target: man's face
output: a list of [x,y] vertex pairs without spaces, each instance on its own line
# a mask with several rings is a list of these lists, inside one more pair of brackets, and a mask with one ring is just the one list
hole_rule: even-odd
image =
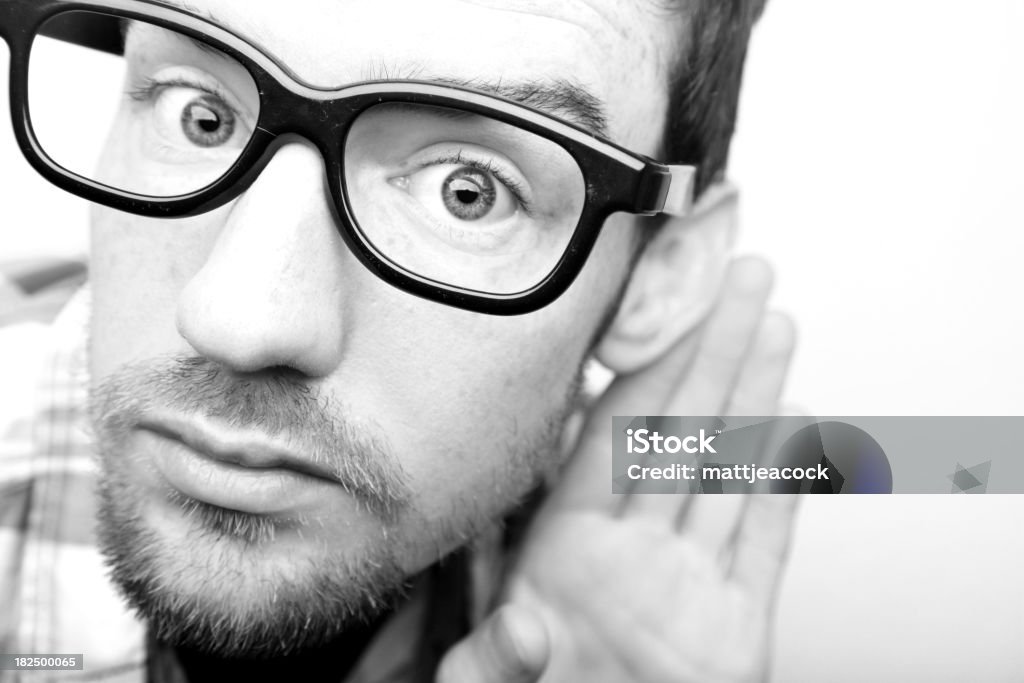
[[[96,208],[93,224],[91,373],[105,482],[103,531],[117,576],[168,638],[187,632],[224,652],[251,647],[231,631],[275,635],[285,649],[331,635],[395,584],[427,566],[509,509],[557,459],[557,443],[595,333],[613,306],[627,275],[635,237],[633,218],[610,218],[583,273],[563,297],[540,311],[515,318],[475,314],[410,296],[383,282],[355,260],[338,235],[324,190],[322,161],[312,146],[298,141],[281,149],[246,194],[228,206],[195,218],[162,222]],[[655,155],[664,121],[668,66],[678,32],[653,2],[608,0],[431,0],[303,0],[289,4],[196,0],[191,5],[258,43],[311,85],[332,86],[390,76],[478,81],[576,81],[604,104],[612,140],[639,152]],[[122,109],[103,155],[104,172],[127,177],[145,172],[126,145],[128,120]],[[176,49],[192,67],[213,59],[191,44],[162,42],[160,60]],[[143,61],[161,40],[129,33],[128,59]],[[315,634],[301,628],[311,616]]]

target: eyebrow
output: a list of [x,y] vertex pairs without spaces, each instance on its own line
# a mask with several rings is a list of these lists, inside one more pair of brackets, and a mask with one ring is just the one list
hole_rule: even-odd
[[427,77],[428,81],[446,85],[475,89],[505,98],[576,124],[599,136],[608,137],[608,119],[603,102],[580,83],[567,79],[542,80],[538,79],[511,82],[445,77]]
[[[481,78],[463,78],[446,76],[418,77],[423,80],[440,84],[473,89],[489,93],[541,111],[579,126],[600,137],[609,137],[608,116],[603,101],[577,81],[568,78],[532,79],[511,82],[502,80],[491,81]],[[163,4],[178,7],[223,26],[210,11],[197,7],[186,0],[156,0]],[[185,36],[200,49],[221,57],[225,56],[201,42]],[[371,80],[397,80],[404,77],[387,75],[396,71],[383,67],[383,78],[371,78]],[[413,79],[417,76],[409,76],[404,79]]]

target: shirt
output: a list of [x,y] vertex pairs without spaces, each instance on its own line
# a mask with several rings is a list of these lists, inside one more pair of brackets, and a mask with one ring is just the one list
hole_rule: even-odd
[[[86,411],[88,378],[86,352],[89,311],[89,295],[83,264],[53,262],[0,266],[0,486],[0,654],[83,654],[83,671],[16,672],[0,670],[0,681],[107,681],[113,683],[143,683],[147,669],[146,626],[126,605],[109,579],[94,536],[96,467]],[[455,560],[427,571],[427,589],[396,614],[375,638],[347,681],[351,683],[402,683],[430,679],[441,655],[469,629],[471,611],[482,618],[481,606],[489,601],[500,564],[495,543],[485,552],[481,543],[472,562]],[[475,585],[473,601],[460,597]]]

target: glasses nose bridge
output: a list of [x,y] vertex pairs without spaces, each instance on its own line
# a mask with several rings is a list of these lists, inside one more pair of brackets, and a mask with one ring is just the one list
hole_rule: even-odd
[[269,137],[260,156],[246,174],[242,188],[247,189],[285,145],[297,143],[310,145],[319,152],[324,166],[324,198],[331,206],[339,223],[346,223],[349,212],[343,189],[344,175],[345,138],[364,104],[356,98],[343,96],[334,91],[303,88],[306,92],[299,92],[274,79],[256,78],[261,96],[261,107],[257,125],[257,134]]
[[364,249],[355,236],[356,231],[344,189],[344,139],[356,116],[357,108],[344,104],[344,100],[327,97],[322,99],[306,97],[289,91],[269,97],[261,85],[263,100],[275,102],[275,109],[261,109],[256,134],[265,138],[262,151],[245,172],[244,176],[236,185],[232,195],[237,196],[249,190],[281,149],[293,144],[309,146],[319,153],[323,166],[322,186],[323,198],[335,226],[349,249],[365,262]]
[[298,136],[312,143],[320,152],[326,165],[342,163],[344,138],[355,116],[355,108],[349,103],[349,98],[333,96],[332,92],[310,89],[304,94],[286,87],[276,81],[259,83],[261,104],[258,128],[274,136],[273,146],[275,151],[282,143],[277,140],[291,136]]
[[258,158],[250,159],[250,163],[231,194],[236,196],[248,190],[283,147],[292,144],[308,145],[320,154],[326,175],[325,200],[334,201],[331,184],[337,181],[342,171],[342,144],[347,122],[339,126],[334,115],[334,103],[329,100],[320,101],[300,95],[283,87],[275,81],[258,83],[261,101],[255,136],[264,140]]

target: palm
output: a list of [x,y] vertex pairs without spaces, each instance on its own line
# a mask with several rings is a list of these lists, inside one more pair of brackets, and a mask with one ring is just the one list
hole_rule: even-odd
[[506,589],[508,600],[542,616],[551,639],[551,656],[542,681],[735,682],[766,678],[771,609],[788,542],[795,502],[792,496],[769,495],[733,496],[635,494],[611,496],[610,417],[617,414],[678,415],[773,414],[792,348],[792,336],[785,320],[762,318],[767,287],[750,287],[749,280],[727,292],[706,328],[698,348],[678,348],[658,365],[614,383],[591,412],[574,456],[560,482],[534,520]]
[[544,681],[748,681],[763,669],[767,651],[765,608],[725,574],[707,550],[681,539],[669,526],[659,527],[637,518],[614,518],[594,512],[552,512],[530,541],[509,588],[509,599],[542,614],[553,637],[552,657]]
[[504,590],[507,603],[450,653],[438,681],[486,683],[623,683],[736,683],[767,678],[771,611],[791,532],[795,495],[710,496],[704,495],[611,494],[611,420],[614,415],[773,415],[793,349],[792,333],[787,318],[763,311],[770,286],[770,272],[762,262],[746,258],[732,264],[719,302],[699,336],[680,343],[657,362],[615,381],[590,412],[569,465],[532,522]]

